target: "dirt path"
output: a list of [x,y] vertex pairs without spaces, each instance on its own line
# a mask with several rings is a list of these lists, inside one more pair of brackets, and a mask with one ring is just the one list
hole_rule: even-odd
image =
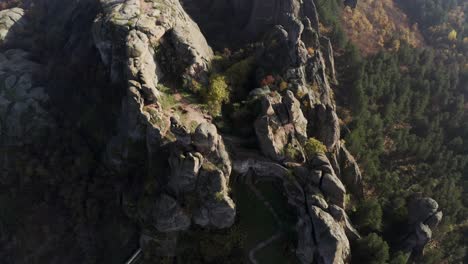
[[250,250],[249,255],[249,259],[252,263],[253,264],[259,264],[259,263],[255,258],[255,256],[256,252],[262,249],[281,237],[282,235],[282,231],[279,231],[266,240],[263,241],[257,244],[254,248]]
[[178,106],[186,119],[187,120],[191,122],[195,121],[198,124],[207,122],[211,123],[212,119],[212,117],[203,113],[202,109],[200,109],[200,106],[191,103],[186,99],[183,97],[181,93],[177,92],[173,94],[174,98],[179,104]]
[[248,176],[247,183],[248,186],[255,195],[260,201],[262,201],[265,206],[270,212],[275,220],[275,221],[278,226],[279,231],[267,239],[258,243],[256,246],[249,251],[249,260],[250,260],[252,264],[259,264],[255,257],[256,252],[266,247],[273,242],[278,239],[283,235],[283,233],[280,228],[283,224],[282,220],[280,218],[271,205],[265,198],[252,182],[251,177]]

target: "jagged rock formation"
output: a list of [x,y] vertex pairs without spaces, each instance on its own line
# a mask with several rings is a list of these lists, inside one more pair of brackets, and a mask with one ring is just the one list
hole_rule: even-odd
[[296,148],[300,148],[300,144],[294,144],[297,142],[302,144],[306,141],[307,137],[306,131],[307,127],[307,121],[303,115],[298,101],[294,96],[292,92],[288,91],[284,97],[283,97],[277,93],[272,95],[265,95],[261,100],[262,107],[261,114],[255,123],[255,130],[259,140],[260,146],[264,153],[269,157],[275,160],[280,161],[285,159],[284,150],[288,144]]
[[[0,221],[0,256],[8,263],[38,263],[45,258],[51,263],[120,263],[138,246],[148,260],[177,255],[183,235],[194,230],[207,234],[231,227],[236,221],[237,211],[229,187],[235,172],[240,182],[249,176],[254,184],[263,181],[279,182],[288,204],[295,209],[297,238],[295,254],[301,263],[350,263],[350,242],[361,238],[346,212],[349,194],[363,197],[362,176],[356,161],[340,140],[340,127],[331,85],[336,83],[333,52],[330,40],[320,35],[318,14],[313,0],[197,1],[185,0],[182,6],[179,0],[76,0],[67,2],[51,0],[37,5],[25,6],[35,12],[28,13],[18,8],[0,11],[0,164],[4,172],[0,177],[1,188],[11,192],[0,197],[0,204],[28,209],[19,213],[26,228],[24,234]],[[257,81],[274,74],[277,79],[251,91],[247,100],[261,109],[252,124],[258,142],[245,152],[226,147],[222,133],[208,120],[189,124],[163,102],[167,97],[161,83],[208,84],[214,54],[203,33],[221,42],[226,41],[223,36],[215,37],[219,27],[201,16],[214,11],[224,20],[236,18],[221,25],[230,34],[244,31],[240,43],[257,41],[249,50],[256,67],[254,76]],[[420,252],[431,236],[431,230],[440,222],[442,214],[431,199],[420,199],[410,206],[410,230],[404,240],[406,251]],[[39,32],[45,38],[33,38],[28,14],[38,15],[37,20],[51,27]],[[311,137],[324,144],[324,150],[311,153],[304,146]],[[23,47],[32,39],[40,39],[38,48],[10,49],[17,46]],[[16,203],[14,198],[38,189],[32,196]],[[59,10],[63,10],[63,15],[51,16]],[[33,230],[36,222],[42,231]],[[60,251],[62,242],[68,252]],[[187,12],[201,25],[201,30]],[[43,53],[50,57],[38,59]]]
[[438,203],[433,199],[426,197],[413,197],[408,204],[408,231],[403,240],[402,246],[405,251],[411,253],[411,258],[417,258],[421,256],[425,245],[432,239],[432,231],[442,221],[443,213],[439,209]]
[[9,50],[0,54],[0,82],[2,83],[0,93],[0,118],[2,121],[0,131],[2,145],[14,146],[19,147],[30,144],[33,144],[35,139],[42,137],[50,132],[55,127],[54,122],[47,111],[43,106],[47,104],[49,98],[45,91],[44,87],[40,86],[37,81],[33,79],[33,75],[40,74],[41,69],[41,65],[32,61],[28,52],[21,50]]
[[12,44],[11,42],[15,41],[19,41],[18,35],[25,31],[27,26],[27,22],[24,18],[24,10],[20,8],[11,8],[13,9],[8,9],[0,11],[0,44],[3,45]]

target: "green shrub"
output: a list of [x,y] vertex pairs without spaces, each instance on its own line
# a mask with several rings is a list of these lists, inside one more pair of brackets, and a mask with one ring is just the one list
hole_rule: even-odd
[[241,88],[246,88],[244,87],[248,82],[249,78],[252,73],[254,69],[254,59],[253,57],[249,57],[236,63],[229,67],[226,72],[226,76],[228,76],[229,82],[234,89]]
[[229,95],[230,95],[228,86],[226,82],[226,77],[222,75],[218,74],[213,74],[210,78],[210,85],[208,90],[205,95],[205,103],[208,109],[213,116],[218,116],[221,112],[221,108],[223,103],[229,102]]
[[221,190],[220,192],[215,193],[215,199],[220,202],[224,200],[224,194]]
[[285,147],[284,152],[285,156],[290,159],[293,160],[297,160],[301,158],[301,153],[293,144],[289,144]]
[[366,232],[377,231],[381,231],[382,227],[382,218],[383,214],[381,206],[378,201],[379,200],[373,199],[365,200],[358,205],[357,210],[353,218],[354,222],[362,231]]
[[304,147],[305,152],[308,158],[310,158],[319,153],[325,153],[327,150],[326,146],[320,141],[314,138],[309,138],[305,144]]
[[364,237],[356,242],[355,248],[353,248],[353,263],[379,264],[386,264],[389,259],[389,246],[381,237],[374,233],[372,233],[365,237]]
[[409,254],[405,253],[401,251],[398,251],[392,255],[392,258],[389,264],[406,264],[408,262]]

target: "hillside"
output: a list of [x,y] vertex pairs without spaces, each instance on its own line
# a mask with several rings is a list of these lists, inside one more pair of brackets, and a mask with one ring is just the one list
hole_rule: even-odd
[[383,49],[387,49],[398,50],[402,41],[409,43],[412,47],[419,48],[423,47],[425,42],[417,23],[413,23],[395,2],[394,0],[360,0],[356,8],[345,7],[341,19],[343,28],[351,42],[358,46],[360,50],[363,54],[374,54]]
[[415,0],[410,2],[337,0],[7,0],[0,3],[0,263],[15,264],[327,264],[429,264],[462,263],[466,260],[468,147],[467,79],[466,3],[455,0]]

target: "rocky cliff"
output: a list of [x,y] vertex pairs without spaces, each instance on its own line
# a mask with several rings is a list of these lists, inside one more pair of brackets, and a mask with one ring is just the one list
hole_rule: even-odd
[[[284,1],[105,0],[67,1],[49,0],[0,11],[0,140],[1,188],[0,257],[7,263],[122,263],[138,249],[142,249],[140,261],[154,263],[183,258],[189,248],[207,249],[198,244],[234,231],[247,216],[236,204],[242,198],[237,186],[249,186],[254,190],[263,183],[275,182],[276,191],[293,213],[292,259],[298,263],[349,263],[352,257],[350,243],[360,237],[347,214],[349,198],[360,199],[363,195],[362,177],[358,164],[340,139],[340,124],[332,87],[336,80],[331,40],[319,34],[319,18],[313,1],[288,0]],[[213,73],[219,60],[212,47],[246,47],[241,51],[226,55],[228,62],[248,61],[250,66],[242,64],[238,68],[249,72],[248,81],[242,82],[243,95],[230,99],[235,108],[225,104],[221,118],[188,101],[194,98],[199,101],[204,95],[193,96],[194,88],[215,89]],[[433,199],[416,199],[411,206],[428,208],[424,212],[414,209],[404,247],[408,251],[421,251],[430,238],[430,232],[443,216]],[[202,254],[201,259],[182,263],[220,263],[219,258],[209,258]],[[229,131],[219,125],[220,118],[233,123]],[[245,261],[258,262],[253,248]],[[233,91],[240,78],[232,78],[228,85]]]

